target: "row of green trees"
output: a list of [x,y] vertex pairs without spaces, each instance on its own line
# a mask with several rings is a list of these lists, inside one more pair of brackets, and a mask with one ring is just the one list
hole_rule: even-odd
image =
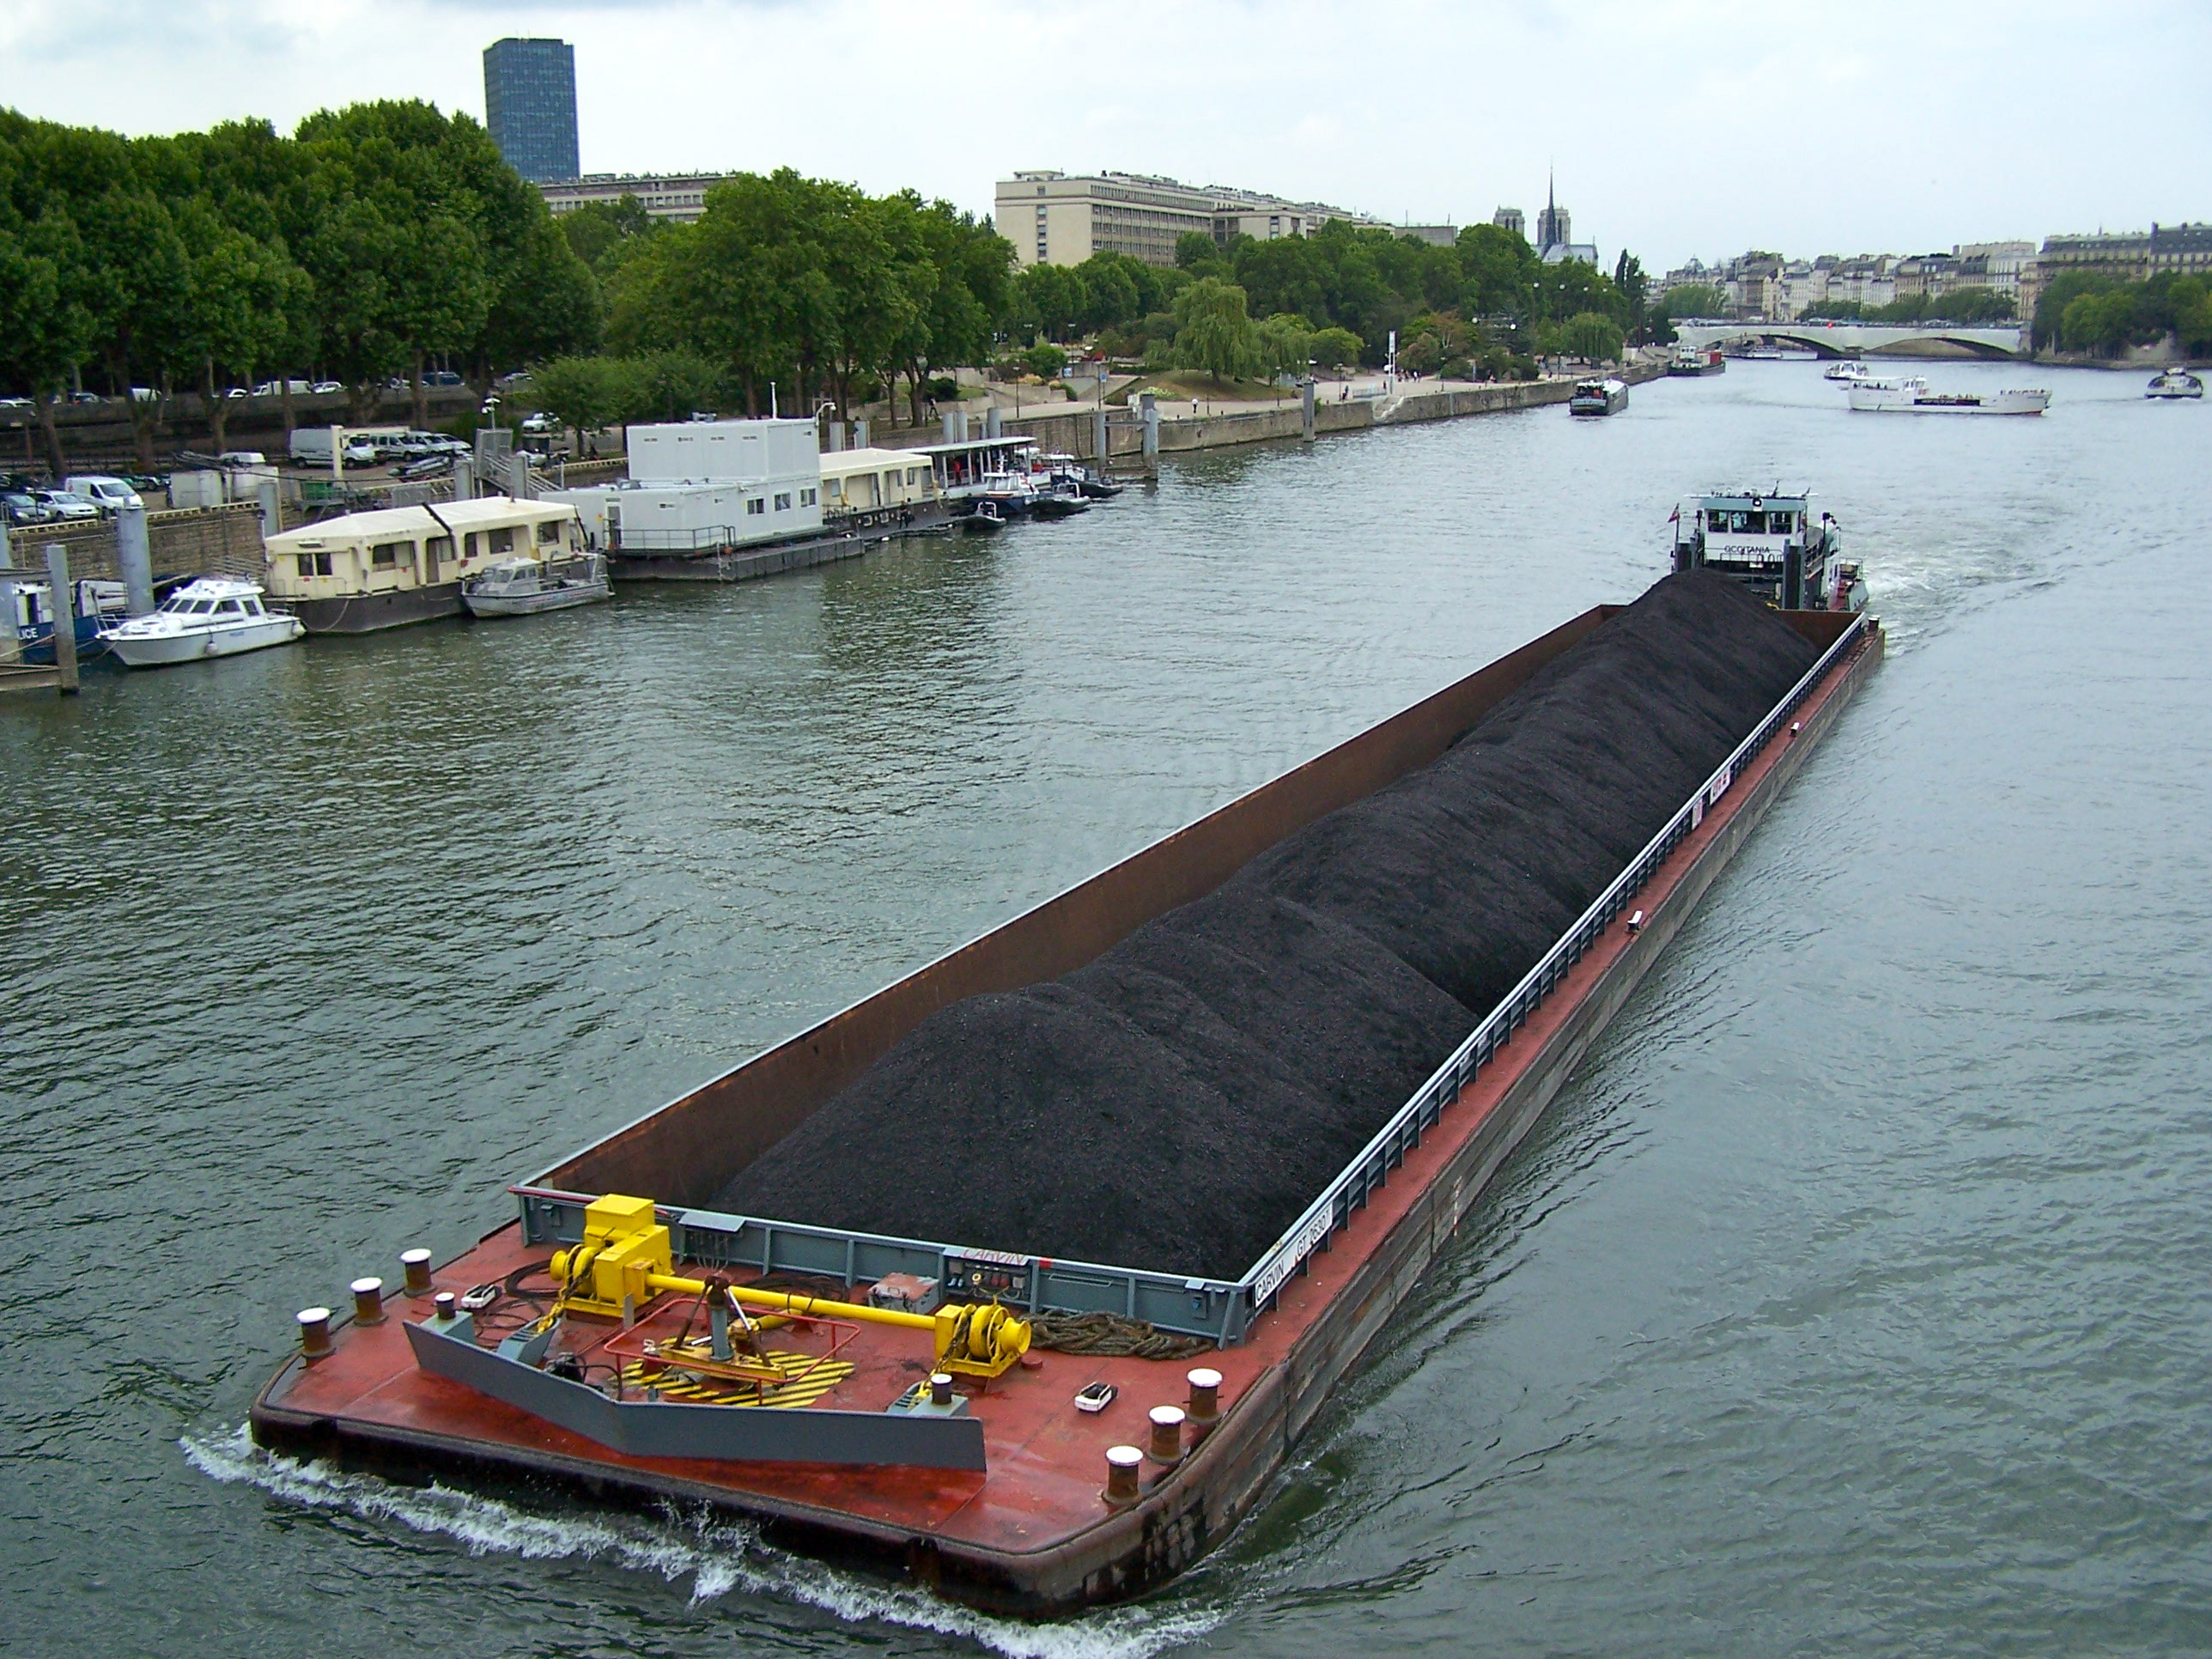
[[1074,267],[1035,267],[1014,279],[1007,324],[1015,333],[1056,342],[1091,336],[1110,354],[1225,374],[1357,361],[1380,365],[1394,331],[1401,338],[1400,362],[1425,374],[1438,368],[1505,373],[1540,352],[1615,357],[1627,338],[1652,338],[1666,322],[1646,313],[1647,283],[1639,263],[1624,252],[1612,276],[1577,261],[1545,264],[1522,237],[1492,225],[1469,227],[1449,246],[1339,222],[1309,237],[1263,241],[1240,235],[1224,246],[1196,232],[1180,239],[1175,268],[1163,269],[1104,252]]
[[195,387],[207,395],[217,445],[224,443],[222,386],[267,377],[333,379],[351,388],[356,419],[365,416],[389,379],[411,376],[419,393],[426,364],[447,363],[483,389],[507,368],[596,343],[601,323],[598,287],[537,194],[507,166],[480,125],[419,102],[384,102],[313,115],[289,139],[258,120],[168,137],[135,139],[0,112],[0,383],[35,400],[52,466],[64,465],[54,405],[81,378],[129,398],[143,465],[149,465],[164,398]]
[[2212,284],[2196,276],[2162,271],[2141,283],[2129,283],[2090,272],[2068,271],[2054,278],[2039,295],[2033,325],[2033,343],[2039,349],[2054,348],[2116,358],[2130,345],[2153,345],[2172,334],[2183,351],[2195,357],[2212,353]]
[[786,169],[769,174],[737,174],[708,191],[701,219],[690,225],[651,222],[630,202],[574,212],[562,221],[570,246],[588,260],[606,298],[606,347],[625,358],[678,352],[716,365],[748,412],[811,411],[819,401],[835,402],[842,415],[904,377],[917,422],[933,366],[984,362],[1009,303],[1012,247],[987,222],[908,191],[881,198]]
[[1808,308],[1803,315],[1808,319],[1855,320],[1881,324],[1942,324],[1966,326],[2010,321],[2015,317],[2015,305],[2010,298],[1989,288],[1966,287],[1938,295],[1906,295],[1887,303],[1872,306],[1853,301],[1831,301]]

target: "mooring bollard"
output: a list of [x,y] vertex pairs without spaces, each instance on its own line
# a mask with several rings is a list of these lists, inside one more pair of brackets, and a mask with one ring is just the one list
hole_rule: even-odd
[[331,1309],[321,1307],[311,1307],[301,1310],[296,1315],[301,1353],[306,1359],[312,1361],[326,1357],[333,1351],[330,1326]]
[[1118,1507],[1135,1504],[1140,1494],[1139,1473],[1144,1456],[1143,1452],[1134,1446],[1118,1445],[1109,1448],[1105,1455],[1108,1467],[1108,1476],[1103,1495],[1108,1504]]
[[46,553],[56,665],[58,672],[58,690],[64,695],[76,695],[79,690],[79,674],[76,636],[76,623],[65,545],[58,544],[48,547]]

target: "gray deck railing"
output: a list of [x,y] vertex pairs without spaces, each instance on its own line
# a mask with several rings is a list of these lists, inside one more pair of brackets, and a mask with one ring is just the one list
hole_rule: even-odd
[[[675,1206],[660,1209],[678,1256],[705,1265],[836,1279],[849,1291],[896,1271],[938,1279],[949,1300],[995,1298],[1030,1311],[1109,1312],[1225,1344],[1239,1341],[1284,1284],[1387,1180],[1483,1065],[1489,1062],[1634,896],[1832,667],[1863,637],[1868,620],[1860,615],[1534,966],[1241,1279],[1231,1281],[1019,1255]],[[590,1195],[517,1185],[524,1236],[532,1243],[580,1241]]]

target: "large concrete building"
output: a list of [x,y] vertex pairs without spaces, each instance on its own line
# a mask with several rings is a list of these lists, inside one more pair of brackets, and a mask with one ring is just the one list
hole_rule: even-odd
[[559,40],[507,38],[495,42],[483,53],[487,127],[505,160],[526,179],[534,183],[575,179],[580,172],[573,46]]
[[1526,238],[1526,220],[1524,211],[1517,207],[1499,206],[1494,212],[1492,223],[1516,236]]
[[1079,264],[1097,252],[1112,251],[1160,266],[1172,265],[1178,237],[1195,232],[1224,244],[1239,234],[1263,240],[1307,235],[1336,219],[1370,226],[1382,222],[1346,210],[1223,186],[1188,186],[1170,178],[1109,172],[1084,176],[1042,169],[1018,172],[996,185],[994,222],[998,231],[1014,245],[1018,266]]
[[653,218],[690,223],[702,216],[706,192],[727,175],[720,173],[664,174],[646,175],[598,173],[539,185],[540,193],[556,216],[588,203],[616,204],[624,196],[634,196]]

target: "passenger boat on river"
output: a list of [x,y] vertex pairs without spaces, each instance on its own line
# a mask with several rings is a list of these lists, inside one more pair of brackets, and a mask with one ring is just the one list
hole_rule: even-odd
[[1849,393],[1850,408],[1856,411],[1965,415],[2038,416],[2045,412],[2051,400],[2050,392],[2040,389],[2013,389],[1988,392],[1936,392],[1923,376],[1869,377],[1852,383]]
[[2148,398],[2166,400],[2202,398],[2204,394],[2202,379],[2179,365],[2166,368],[2152,378],[2144,394]]
[[1625,407],[1628,400],[1629,387],[1626,381],[1615,377],[1586,379],[1578,382],[1569,401],[1570,412],[1576,416],[1608,416]]

